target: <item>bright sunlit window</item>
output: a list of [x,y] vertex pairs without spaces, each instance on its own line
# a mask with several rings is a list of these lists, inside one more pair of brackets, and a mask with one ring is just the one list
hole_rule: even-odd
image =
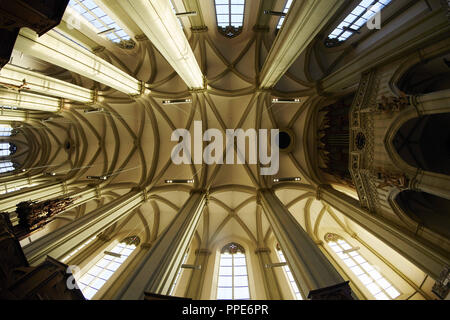
[[[181,266],[180,266],[173,284],[172,285],[169,295],[173,295],[175,289],[181,275],[182,271],[182,270]],[[183,258],[182,263],[183,264],[185,264],[186,261],[188,256],[188,253],[186,253]]]
[[11,161],[0,161],[0,173],[3,173],[10,172],[15,170],[15,166],[14,165]]
[[244,248],[237,243],[230,243],[223,247],[221,251],[220,260],[217,294],[217,300],[249,300],[250,298],[246,260]]
[[244,18],[245,0],[215,0],[215,4],[217,21],[218,28],[221,33],[228,37],[233,37],[240,33],[242,30]]
[[[282,12],[286,14],[289,10],[293,0],[287,0],[286,4]],[[280,17],[278,24],[276,28],[279,29],[280,29],[284,22],[285,18],[286,17]]]
[[130,40],[130,36],[97,5],[94,1],[90,0],[70,0],[69,5],[71,7],[79,13],[97,29],[99,33],[106,36],[110,40],[113,42],[118,43],[124,40]]
[[78,286],[86,299],[90,300],[101,288],[115,272],[126,260],[136,248],[140,241],[138,237],[134,236],[125,239],[116,245],[114,248],[109,251],[105,251],[102,257],[77,281]]
[[8,143],[0,143],[0,156],[3,157],[8,156],[16,152],[16,147],[14,144]]
[[[288,265],[284,265],[283,268],[288,279],[293,292],[297,300],[303,300],[297,285],[290,269]],[[284,255],[278,244],[277,247],[277,251],[279,258],[280,262],[286,262]]]
[[325,237],[325,240],[331,248],[339,257],[351,270],[377,300],[391,300],[397,298],[400,294],[392,284],[387,280],[371,265],[358,253],[358,249],[351,246],[341,237],[335,234],[328,233]]
[[4,124],[0,124],[0,136],[6,137],[11,136],[12,132],[12,127],[10,125]]
[[366,24],[369,19],[373,17],[376,13],[380,11],[393,0],[362,0],[359,4],[331,33],[328,37],[328,39],[335,39],[339,42],[342,42],[348,39],[352,35],[359,30],[362,26]]

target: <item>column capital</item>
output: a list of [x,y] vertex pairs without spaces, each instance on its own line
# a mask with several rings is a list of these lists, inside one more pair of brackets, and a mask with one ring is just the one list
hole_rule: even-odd
[[135,38],[136,41],[141,42],[147,41],[149,40],[147,36],[144,34],[138,34],[140,35],[136,35]]
[[201,33],[206,32],[208,31],[208,27],[206,26],[201,26],[199,27],[191,27],[192,34],[193,33]]
[[272,252],[271,251],[269,248],[265,247],[259,247],[261,248],[257,248],[255,251],[255,254],[268,253]]
[[143,249],[149,249],[153,246],[153,242],[143,242],[145,243],[141,243],[140,247]]
[[105,234],[101,233],[95,237],[99,240],[106,242],[112,241],[111,240],[111,238]]
[[327,184],[320,184],[317,186],[316,193],[316,200],[322,200],[321,196],[323,189],[325,189],[329,187],[329,185]]
[[205,248],[202,248],[195,250],[195,255],[210,255],[211,253],[211,251],[209,249]]

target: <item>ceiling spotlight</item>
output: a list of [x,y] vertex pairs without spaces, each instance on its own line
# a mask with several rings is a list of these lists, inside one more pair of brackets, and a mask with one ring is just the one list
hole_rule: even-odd
[[301,178],[299,177],[289,177],[285,178],[275,178],[274,177],[273,182],[296,182],[301,181]]
[[299,98],[288,98],[290,99],[282,98],[273,98],[272,101],[272,103],[297,103],[301,102],[301,99]]
[[84,110],[84,113],[87,114],[98,113],[106,111],[103,109],[105,108],[98,108],[96,109]]
[[192,101],[192,99],[175,99],[173,100],[164,100],[161,102],[165,105],[172,104],[182,104],[191,103]]
[[165,183],[171,184],[173,183],[177,183],[181,184],[186,183],[194,183],[194,180],[192,179],[168,179],[170,180],[165,180]]
[[107,180],[108,176],[87,176],[87,179],[96,180]]

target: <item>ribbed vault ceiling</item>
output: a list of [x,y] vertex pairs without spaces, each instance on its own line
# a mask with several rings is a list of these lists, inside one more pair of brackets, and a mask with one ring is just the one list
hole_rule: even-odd
[[[314,233],[314,225],[326,210],[321,203],[315,200],[315,187],[320,181],[314,161],[314,108],[324,100],[316,94],[315,81],[330,72],[345,53],[345,46],[329,55],[321,54],[322,42],[313,43],[298,59],[272,90],[259,90],[258,85],[259,74],[276,35],[273,31],[279,19],[261,14],[264,8],[281,11],[284,5],[282,0],[265,1],[247,0],[243,32],[235,38],[227,39],[217,31],[213,1],[179,1],[173,1],[179,10],[197,10],[198,16],[183,19],[186,34],[199,65],[207,79],[208,89],[203,91],[190,91],[178,75],[149,41],[139,41],[133,51],[106,50],[97,54],[141,81],[147,82],[152,94],[133,98],[78,75],[25,55],[20,57],[21,64],[34,70],[91,89],[96,87],[104,98],[94,107],[103,107],[105,112],[85,115],[86,106],[73,104],[58,115],[43,123],[29,121],[23,130],[27,137],[40,145],[40,156],[30,157],[27,164],[41,171],[53,171],[57,173],[55,179],[63,179],[81,186],[93,183],[87,176],[110,175],[109,179],[101,184],[104,198],[96,201],[98,206],[133,188],[145,188],[151,193],[150,200],[125,221],[123,227],[132,230],[144,224],[148,242],[161,232],[185,201],[191,189],[207,189],[210,194],[206,217],[200,224],[196,233],[196,241],[211,242],[230,236],[245,238],[253,242],[270,237],[269,222],[258,211],[256,203],[257,189],[272,186],[272,177],[260,176],[258,165],[174,165],[170,156],[175,143],[170,141],[171,132],[178,128],[187,128],[193,134],[193,121],[203,121],[203,130],[215,127],[224,133],[227,128],[259,129],[288,128],[295,133],[295,146],[290,153],[280,153],[280,170],[277,177],[302,177],[301,183],[275,184],[277,194],[310,233]],[[271,104],[272,97],[301,97],[301,102],[296,104]],[[191,98],[191,104],[162,105],[164,99]],[[165,179],[194,179],[194,184],[176,185],[165,184]],[[66,213],[66,220],[73,220],[93,204]],[[270,32],[255,32],[253,26],[270,27]],[[208,31],[192,32],[190,28],[201,28],[206,26]],[[125,16],[126,12],[115,12],[118,17]],[[139,26],[129,26],[137,34]]]

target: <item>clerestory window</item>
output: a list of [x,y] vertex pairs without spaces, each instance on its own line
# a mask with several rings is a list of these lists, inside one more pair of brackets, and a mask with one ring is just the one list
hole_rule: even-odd
[[353,10],[328,36],[324,44],[329,47],[337,46],[341,44],[354,34],[359,32],[362,26],[366,24],[373,16],[379,12],[393,0],[362,0]]
[[69,5],[94,26],[94,27],[98,32],[99,35],[103,35],[107,38],[113,42],[118,44],[125,48],[134,47],[134,43],[129,35],[110,17],[92,0],[70,0]]
[[103,286],[127,259],[137,247],[139,245],[140,241],[139,237],[133,236],[126,238],[116,245],[109,251],[105,251],[102,256],[81,278],[77,279],[77,284],[86,299],[90,300]]
[[225,36],[231,38],[236,36],[242,32],[243,24],[244,20],[245,0],[215,0],[216,16],[217,20],[217,24],[219,32]]
[[[299,300],[303,300],[299,289],[297,285],[290,269],[288,265],[286,264],[283,268],[286,276],[290,284],[292,290],[296,299]],[[280,262],[284,262],[287,263],[287,262],[281,249],[279,245],[277,245],[277,251]]]
[[236,243],[230,243],[225,246],[221,250],[219,271],[217,293],[217,300],[250,300],[250,295],[248,277],[245,252],[242,246]]
[[351,246],[340,236],[332,233],[325,234],[325,241],[338,256],[350,269],[358,278],[373,296],[376,300],[391,300],[396,298],[401,295],[398,290],[369,263],[368,263],[366,259],[359,254],[358,249]]

